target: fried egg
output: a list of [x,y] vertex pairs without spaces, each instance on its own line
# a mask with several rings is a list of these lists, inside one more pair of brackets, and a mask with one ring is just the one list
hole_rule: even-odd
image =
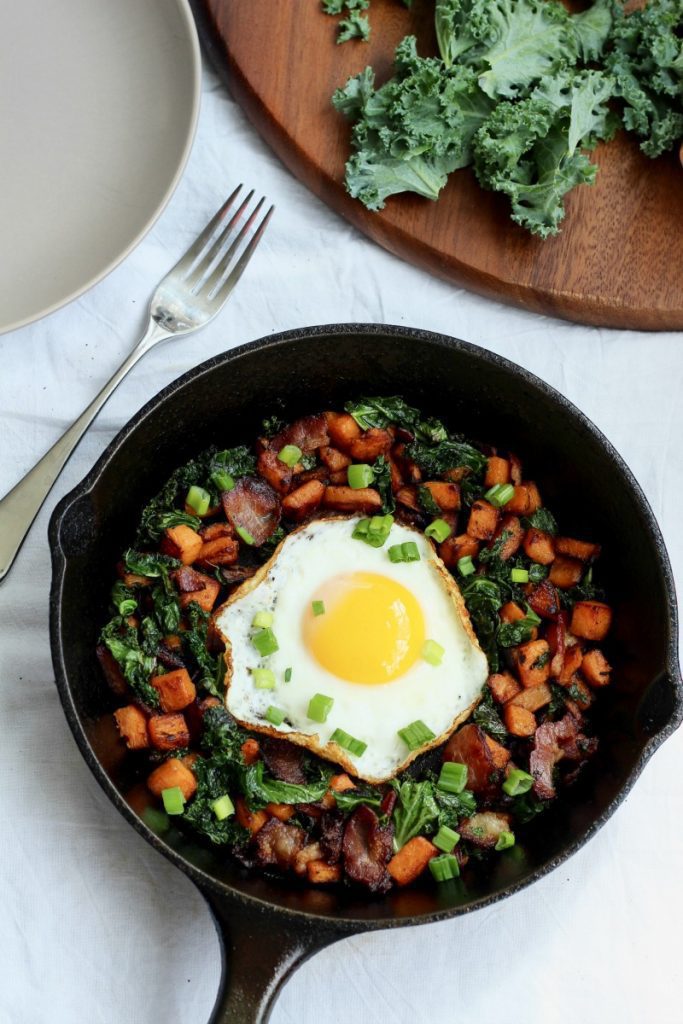
[[[288,739],[337,764],[358,777],[376,783],[391,779],[422,751],[443,742],[470,713],[479,698],[488,673],[487,660],[478,643],[457,585],[427,538],[416,530],[394,523],[383,547],[373,547],[351,536],[359,518],[315,520],[288,535],[265,565],[231,595],[215,614],[215,623],[226,644],[226,707],[244,727]],[[388,548],[413,541],[420,555],[419,561],[392,562]]]

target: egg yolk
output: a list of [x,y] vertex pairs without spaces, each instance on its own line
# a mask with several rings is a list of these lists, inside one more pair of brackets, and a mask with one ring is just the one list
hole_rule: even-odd
[[[307,648],[321,666],[334,675],[350,682],[373,685],[387,683],[404,674],[418,658],[425,639],[425,626],[421,607],[412,593],[395,580],[371,572],[355,572],[336,576],[317,589],[303,616],[303,636]],[[323,602],[324,613],[315,615],[312,606],[312,600]]]

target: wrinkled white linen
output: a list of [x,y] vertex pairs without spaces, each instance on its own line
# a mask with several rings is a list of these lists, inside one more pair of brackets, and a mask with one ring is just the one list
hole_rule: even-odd
[[[203,1024],[209,1017],[219,978],[219,946],[207,908],[194,887],[125,824],[97,786],[70,735],[54,687],[48,640],[49,553],[45,531],[56,501],[79,481],[123,423],[157,391],[193,365],[228,348],[285,328],[343,321],[386,322],[434,329],[479,343],[529,368],[564,393],[597,423],[629,463],[658,515],[678,578],[683,575],[682,338],[672,333],[649,335],[587,328],[517,311],[438,281],[381,250],[319,202],[281,166],[216,79],[207,70],[198,136],[182,184],[155,228],[123,264],[88,294],[40,323],[0,338],[0,494],[28,469],[84,407],[128,351],[140,331],[149,294],[223,197],[241,180],[262,190],[278,204],[271,228],[225,311],[207,330],[149,354],[116,392],[62,474],[0,593],[0,879],[3,909],[0,925],[0,1023],[5,1024],[148,1024],[163,1021]],[[683,1018],[676,978],[680,973],[679,915],[683,915],[681,876],[683,789],[683,734],[676,735],[658,752],[624,805],[594,839],[565,865],[526,891],[477,913],[436,925],[360,936],[331,947],[305,964],[283,990],[271,1024],[338,1024],[339,1020],[497,1024],[641,1023],[678,1024]]]

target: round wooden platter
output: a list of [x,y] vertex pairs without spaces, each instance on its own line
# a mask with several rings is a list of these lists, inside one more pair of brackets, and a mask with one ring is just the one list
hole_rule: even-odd
[[193,0],[196,16],[209,53],[252,122],[288,168],[318,196],[382,246],[410,262],[477,292],[531,310],[597,326],[651,330],[683,330],[683,173],[676,153],[651,161],[641,154],[633,140],[622,136],[596,150],[593,157],[599,168],[596,185],[577,187],[566,199],[566,216],[559,236],[542,242],[511,222],[506,199],[481,190],[469,168],[454,173],[436,203],[408,194],[391,198],[381,213],[371,213],[344,191],[344,164],[349,152],[349,126],[329,103],[333,91],[370,63],[380,83],[390,76],[394,46],[408,33],[417,34],[419,53],[436,53],[432,25],[433,0],[415,0],[410,11],[394,0],[373,0],[369,13],[372,27],[371,41],[335,45],[337,19],[324,14],[317,0]]

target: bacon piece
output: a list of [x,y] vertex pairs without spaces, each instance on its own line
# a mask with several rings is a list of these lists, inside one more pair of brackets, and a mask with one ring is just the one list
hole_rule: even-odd
[[265,480],[252,477],[244,477],[239,479],[232,490],[223,493],[222,502],[226,517],[235,528],[240,527],[250,535],[255,546],[260,546],[270,537],[277,527],[281,512],[280,501],[275,491]]
[[296,826],[286,824],[273,817],[268,820],[257,832],[254,839],[257,862],[261,867],[275,866],[281,870],[293,869],[297,856],[305,845],[307,837],[303,829]]
[[194,593],[205,589],[209,577],[188,566],[183,566],[170,575],[180,593]]
[[231,585],[239,583],[252,577],[256,571],[257,566],[235,565],[221,567],[221,575],[224,581],[227,585]]
[[279,780],[294,784],[304,784],[306,779],[303,769],[303,753],[302,749],[285,740],[268,737],[261,742],[261,751],[263,759],[269,772]]
[[587,739],[580,731],[580,722],[572,714],[567,714],[557,722],[547,722],[537,728],[534,737],[534,747],[530,755],[530,772],[534,779],[534,791],[541,799],[553,799],[556,793],[553,777],[553,771],[557,763],[564,758],[576,761],[584,760],[593,753],[597,746],[597,740]]
[[286,445],[293,445],[301,449],[302,453],[309,453],[323,446],[329,445],[330,441],[325,414],[319,414],[304,417],[294,421],[287,427],[270,440],[270,448],[277,453]]
[[444,750],[443,757],[444,761],[452,761],[465,764],[468,769],[467,788],[476,793],[489,796],[496,792],[496,770],[492,753],[486,741],[486,735],[478,725],[470,723],[457,731],[449,740]]
[[166,668],[173,669],[187,668],[185,661],[178,653],[162,642],[158,645],[156,653],[159,660]]
[[368,887],[371,892],[387,892],[391,887],[392,882],[386,868],[393,852],[393,829],[391,825],[380,826],[378,817],[371,808],[361,804],[352,814],[348,820],[344,833],[342,844],[345,872],[351,880]]
[[551,622],[546,629],[546,639],[548,643],[551,656],[550,671],[551,678],[557,678],[562,670],[566,647],[568,616],[567,611],[562,611],[554,622]]
[[510,831],[510,816],[507,814],[489,811],[483,811],[475,814],[459,823],[458,829],[462,838],[466,839],[474,845],[485,848],[491,848],[495,846],[502,832]]
[[335,864],[340,860],[342,853],[342,846],[344,831],[344,819],[342,815],[333,811],[326,811],[320,819],[320,845],[324,859],[330,864]]
[[556,589],[550,581],[546,579],[536,586],[528,597],[528,603],[533,610],[542,618],[551,619],[556,619],[561,609],[559,597]]

